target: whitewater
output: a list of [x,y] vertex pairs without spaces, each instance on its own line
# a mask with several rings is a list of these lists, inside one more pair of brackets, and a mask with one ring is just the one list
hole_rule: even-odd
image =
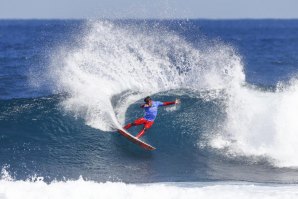
[[50,183],[44,182],[42,177],[35,176],[24,181],[20,180],[13,180],[4,167],[1,172],[2,178],[0,181],[0,199],[24,199],[46,198],[50,199],[55,198],[68,198],[72,199],[81,198],[111,198],[109,199],[128,198],[132,199],[137,198],[170,198],[168,199],[193,198],[214,198],[237,198],[240,196],[243,198],[268,198],[272,199],[281,198],[285,199],[298,197],[298,192],[297,185],[275,184],[260,184],[244,182],[174,182],[142,184],[127,184],[119,182],[111,182],[99,183],[94,181],[84,180],[81,176],[78,180],[58,181],[54,181]]

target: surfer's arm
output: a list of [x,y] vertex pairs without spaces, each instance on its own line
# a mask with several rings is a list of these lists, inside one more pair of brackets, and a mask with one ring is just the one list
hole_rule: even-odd
[[162,106],[166,106],[175,104],[179,104],[180,102],[180,100],[178,99],[174,100],[176,101],[170,102],[164,102],[163,101]]
[[162,106],[166,106],[175,104],[175,101],[171,102],[164,102],[163,101]]

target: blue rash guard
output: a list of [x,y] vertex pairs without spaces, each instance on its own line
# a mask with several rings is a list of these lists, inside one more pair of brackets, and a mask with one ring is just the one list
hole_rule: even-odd
[[148,107],[144,107],[145,111],[145,113],[144,118],[149,121],[154,121],[157,115],[158,109],[159,106],[163,106],[163,103],[159,101],[152,101],[152,106]]

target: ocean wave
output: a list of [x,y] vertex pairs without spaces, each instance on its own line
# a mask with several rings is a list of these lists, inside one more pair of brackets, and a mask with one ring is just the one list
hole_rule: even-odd
[[297,111],[293,111],[297,105],[295,85],[289,86],[287,91],[263,91],[249,86],[245,81],[244,67],[240,55],[230,46],[217,41],[201,41],[202,46],[196,47],[177,35],[169,31],[146,26],[120,25],[116,23],[105,21],[92,21],[85,32],[80,37],[80,45],[75,47],[65,46],[58,50],[52,60],[44,79],[52,83],[54,90],[68,93],[69,97],[62,101],[63,109],[77,116],[84,119],[87,125],[105,131],[112,131],[122,126],[128,120],[124,116],[129,106],[147,95],[157,94],[175,89],[188,89],[200,92],[217,90],[220,96],[206,94],[204,99],[217,98],[225,98],[222,107],[226,115],[219,124],[215,125],[214,129],[210,129],[208,145],[227,152],[226,155],[266,156],[276,165],[280,167],[294,167],[298,165],[295,145],[298,137],[294,135],[298,128],[295,122]]

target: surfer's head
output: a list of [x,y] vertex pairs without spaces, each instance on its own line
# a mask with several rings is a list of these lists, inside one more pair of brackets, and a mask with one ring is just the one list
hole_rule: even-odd
[[150,97],[151,96],[147,96],[144,100],[145,103],[149,105],[151,104],[152,100]]

